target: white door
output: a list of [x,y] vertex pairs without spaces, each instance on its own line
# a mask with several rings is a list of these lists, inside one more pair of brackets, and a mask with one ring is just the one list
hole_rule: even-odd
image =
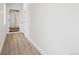
[[15,27],[19,27],[19,12],[12,10],[9,12],[10,20],[10,27],[13,27],[11,28]]

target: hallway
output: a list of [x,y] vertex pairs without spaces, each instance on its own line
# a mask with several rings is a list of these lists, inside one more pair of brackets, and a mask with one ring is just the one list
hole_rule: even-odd
[[45,3],[33,3],[35,4],[29,3],[0,3],[0,54],[3,55],[79,55],[79,46],[78,48],[79,44],[79,4],[74,4],[56,3],[57,4],[51,3],[52,4],[48,3],[44,4]]
[[15,33],[11,33],[7,34],[3,47],[1,53],[1,55],[40,55],[39,51],[29,42],[27,38],[25,38],[24,34],[19,32],[13,32]]

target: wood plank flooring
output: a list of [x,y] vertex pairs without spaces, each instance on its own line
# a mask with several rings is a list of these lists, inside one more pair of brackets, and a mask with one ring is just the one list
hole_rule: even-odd
[[30,41],[26,38],[25,37],[23,33],[17,32],[19,33],[11,33],[6,35],[6,38],[1,52],[1,55],[41,55],[38,50],[34,47]]

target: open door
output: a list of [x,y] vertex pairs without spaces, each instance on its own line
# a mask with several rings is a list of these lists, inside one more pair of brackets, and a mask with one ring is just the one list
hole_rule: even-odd
[[9,12],[9,16],[10,26],[10,30],[9,28],[10,31],[8,32],[14,32],[19,31],[19,10],[10,9]]

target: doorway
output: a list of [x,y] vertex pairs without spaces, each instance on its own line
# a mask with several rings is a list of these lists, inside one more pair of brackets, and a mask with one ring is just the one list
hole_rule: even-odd
[[19,29],[19,10],[11,9],[9,9],[9,21],[10,23],[9,32],[15,32],[19,31],[20,27]]

